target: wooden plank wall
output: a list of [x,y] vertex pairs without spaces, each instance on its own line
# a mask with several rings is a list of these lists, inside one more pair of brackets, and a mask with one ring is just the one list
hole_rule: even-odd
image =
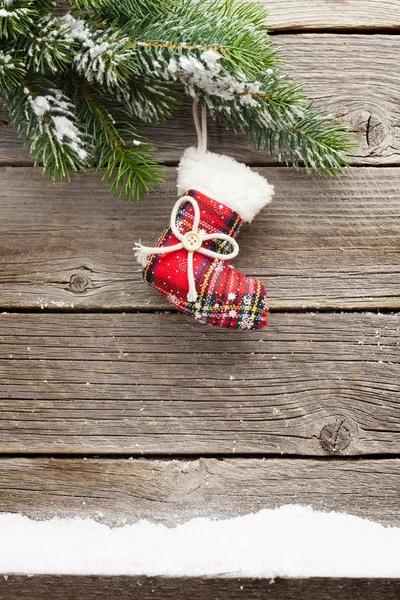
[[[210,126],[210,149],[229,154],[261,171],[276,188],[275,200],[241,235],[237,268],[260,278],[270,291],[270,327],[260,332],[226,332],[204,327],[177,313],[154,290],[143,283],[131,250],[136,240],[153,243],[166,223],[175,197],[175,167],[184,148],[195,141],[189,104],[183,104],[174,120],[161,128],[146,128],[168,168],[166,182],[157,193],[133,206],[110,196],[95,174],[80,175],[69,185],[54,185],[32,168],[29,157],[2,117],[0,136],[0,511],[21,512],[35,518],[85,515],[114,525],[146,518],[171,525],[195,516],[228,517],[289,503],[307,504],[319,509],[344,511],[389,525],[400,526],[400,402],[399,397],[400,287],[399,248],[400,210],[400,81],[398,70],[400,0],[269,0],[270,20],[276,42],[287,55],[287,70],[304,83],[309,93],[352,129],[361,144],[345,177],[328,181],[281,166],[214,124]],[[274,583],[224,579],[68,578],[11,576],[0,580],[0,599],[31,598],[112,598],[223,598],[285,598],[324,599],[343,598],[398,598],[398,582],[379,580],[284,580]]]

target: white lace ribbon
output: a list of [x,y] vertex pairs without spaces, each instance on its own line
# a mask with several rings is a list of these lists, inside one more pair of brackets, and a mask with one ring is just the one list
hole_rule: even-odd
[[[189,289],[187,296],[188,302],[193,302],[197,300],[198,295],[196,290],[194,274],[193,259],[194,252],[198,252],[209,257],[222,260],[229,260],[237,256],[239,251],[239,247],[235,239],[227,234],[219,233],[215,233],[205,234],[199,231],[200,213],[199,205],[195,199],[186,195],[177,200],[172,210],[170,224],[171,229],[176,238],[180,240],[180,242],[171,246],[159,247],[151,247],[143,246],[140,242],[136,244],[135,253],[136,257],[143,268],[146,266],[149,256],[153,254],[164,254],[177,251],[185,248],[188,252],[188,269],[187,269]],[[176,218],[179,209],[184,202],[188,202],[193,206],[194,212],[194,218],[192,230],[184,234],[180,232],[176,224]],[[203,242],[209,240],[221,240],[229,242],[234,250],[228,254],[224,254],[212,251],[206,248],[202,247]]]

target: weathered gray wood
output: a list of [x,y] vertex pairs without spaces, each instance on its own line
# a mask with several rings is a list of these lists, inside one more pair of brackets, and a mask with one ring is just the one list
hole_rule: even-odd
[[272,314],[269,328],[256,332],[232,332],[201,326],[189,318],[176,314],[39,314],[0,314],[0,452],[36,453],[94,453],[211,454],[243,453],[323,455],[331,454],[360,455],[374,453],[400,453],[400,410],[399,343],[400,315],[352,314]]
[[288,504],[300,504],[310,506],[317,510],[344,512],[391,526],[400,526],[400,461],[395,459],[373,460],[340,460],[330,461],[275,459],[236,459],[160,460],[138,459],[132,460],[96,459],[2,458],[0,462],[0,512],[18,512],[33,518],[71,517],[92,518],[113,526],[145,519],[172,526],[196,517],[229,518],[256,512],[264,508],[274,508]]
[[1,103],[0,106],[0,165],[5,165],[22,166],[31,165],[32,163],[28,152],[24,149],[22,140],[20,140],[12,129],[8,127],[6,118],[2,110]]
[[191,600],[275,600],[337,600],[339,593],[341,600],[397,600],[400,593],[400,580],[392,579],[353,579],[331,578],[285,579],[268,580],[264,579],[213,578],[181,578],[134,577],[122,576],[118,577],[78,576],[23,576],[11,575],[0,579],[0,600],[42,600],[47,597],[56,600],[111,600],[117,599],[122,600]]
[[[352,36],[303,34],[299,35],[282,35],[277,38],[277,43],[287,55],[287,67],[290,73],[303,82],[310,96],[321,102],[330,112],[355,131],[361,146],[354,157],[354,164],[380,165],[389,164],[400,164],[400,145],[398,131],[400,124],[400,87],[397,75],[400,38],[390,35],[358,35]],[[170,164],[178,161],[185,147],[196,142],[190,106],[187,102],[165,126],[148,126],[143,129],[159,148],[161,158]],[[210,148],[217,152],[224,152],[251,164],[277,164],[263,154],[253,150],[247,143],[221,128],[210,123]],[[2,121],[0,125],[0,165],[30,164],[28,156],[12,132],[8,131]],[[342,1],[339,8],[330,2],[335,12],[341,11]],[[381,3],[378,4],[376,10],[381,12]]]
[[[176,169],[168,170],[166,184],[158,193],[133,206],[111,196],[95,175],[87,174],[73,180],[72,184],[54,187],[53,182],[43,179],[39,170],[3,168],[0,173],[0,306],[4,309],[15,307],[57,309],[127,309],[172,308],[163,296],[142,281],[140,270],[132,251],[135,240],[153,245],[166,225],[176,196]],[[244,273],[260,277],[269,290],[271,308],[362,308],[369,307],[400,308],[400,267],[400,169],[350,169],[347,176],[336,180],[323,180],[282,168],[268,168],[259,170],[275,185],[276,194],[273,203],[258,215],[251,225],[245,227],[239,239],[240,254],[233,264]]]
[[269,11],[269,23],[272,30],[305,30],[309,29],[316,30],[333,29],[342,30],[351,29],[368,30],[387,29],[396,30],[400,28],[400,0],[340,0],[263,0]]

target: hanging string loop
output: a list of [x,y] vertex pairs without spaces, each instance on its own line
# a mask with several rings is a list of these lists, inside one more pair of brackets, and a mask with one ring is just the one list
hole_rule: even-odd
[[201,123],[200,125],[199,112],[199,100],[196,96],[193,103],[193,117],[198,139],[198,151],[205,153],[207,150],[207,110],[205,104],[201,104]]

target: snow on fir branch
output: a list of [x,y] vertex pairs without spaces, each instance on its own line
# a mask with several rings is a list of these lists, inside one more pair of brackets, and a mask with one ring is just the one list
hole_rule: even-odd
[[25,64],[21,59],[13,57],[11,53],[6,53],[0,50],[0,93],[9,87],[20,84],[23,78],[25,71]]
[[[219,53],[214,50],[206,50],[200,54],[200,60],[193,56],[180,56],[178,62],[172,57],[169,62],[166,75],[181,81],[184,85],[188,94],[193,97],[198,96],[198,90],[209,96],[216,96],[223,101],[232,101],[236,99],[242,104],[248,104],[254,106],[258,104],[256,98],[261,92],[261,83],[257,81],[253,82],[247,81],[242,74],[242,80],[236,79],[231,75],[222,75],[220,61],[222,57]],[[156,67],[160,65],[155,61],[153,63]]]
[[73,121],[74,115],[71,111],[72,105],[60,90],[53,89],[45,96],[36,95],[26,86],[23,91],[26,94],[28,103],[38,121],[40,134],[44,132],[51,138],[53,135],[61,145],[65,145],[73,151],[82,162],[87,158],[87,152],[84,147],[83,135]]
[[[61,90],[53,88],[46,82],[36,79],[30,82],[25,81],[24,88],[18,88],[14,94],[8,96],[5,103],[6,116],[19,135],[24,138],[35,165],[43,164],[44,172],[56,179],[68,179],[71,172],[86,168],[88,156],[88,144],[87,135],[80,129],[73,111],[74,106]],[[47,85],[44,95],[36,90],[44,90]]]
[[35,72],[45,73],[49,71],[55,74],[69,66],[71,58],[71,54],[75,49],[74,39],[71,35],[71,26],[67,19],[52,17],[46,14],[39,22],[39,33],[34,33],[30,32],[28,42],[25,47],[28,66]]
[[282,61],[265,29],[267,13],[260,1],[222,0],[206,3],[189,0],[75,0],[70,2],[72,11],[61,16],[56,14],[54,0],[0,0],[0,88],[10,123],[25,140],[35,164],[43,163],[45,172],[55,179],[68,179],[71,172],[91,167],[101,169],[112,190],[134,200],[161,180],[161,169],[155,156],[156,149],[140,134],[140,125],[147,122],[160,123],[168,119],[183,96],[197,97],[207,105],[213,117],[236,132],[241,133],[256,147],[295,167],[303,164],[321,174],[334,175],[342,170],[354,145],[348,132],[307,99],[300,85],[282,73]]

